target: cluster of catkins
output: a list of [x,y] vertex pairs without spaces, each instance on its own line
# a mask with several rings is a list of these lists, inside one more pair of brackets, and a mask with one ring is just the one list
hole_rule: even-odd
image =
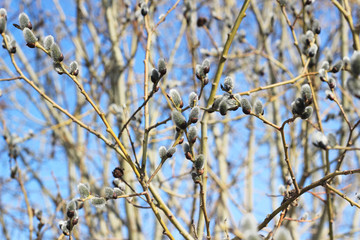
[[316,54],[318,50],[318,47],[315,42],[315,35],[313,31],[312,30],[308,30],[305,34],[306,35],[303,35],[301,39],[303,44],[303,53],[310,58],[314,57]]
[[[201,153],[195,157],[193,150],[193,146],[198,138],[198,130],[196,126],[191,124],[196,124],[200,116],[200,109],[197,105],[198,101],[198,95],[194,92],[190,93],[189,98],[189,107],[191,108],[187,121],[181,112],[181,108],[183,107],[183,102],[180,95],[177,90],[171,89],[168,97],[172,102],[175,108],[172,112],[171,116],[176,128],[175,138],[175,142],[180,144],[183,143],[183,147],[184,152],[187,159],[193,161],[193,169],[191,174],[193,179],[195,183],[200,183],[201,177],[204,171],[204,157]],[[159,154],[162,160],[169,158],[174,154],[175,150],[173,147],[167,150],[163,145],[159,150]],[[184,142],[183,136],[184,132],[186,135],[189,142]]]
[[[83,208],[85,200],[90,200],[91,204],[97,208],[101,208],[105,206],[107,200],[112,199],[116,199],[120,196],[125,195],[125,183],[119,178],[115,178],[113,182],[115,188],[107,187],[104,188],[104,192],[105,196],[103,197],[95,196],[91,195],[89,187],[83,183],[79,183],[77,187],[80,195],[80,198],[70,200],[66,205],[66,212],[67,220],[63,220],[59,221],[59,227],[62,231],[64,235],[70,235],[70,233],[77,224],[79,220],[78,210]],[[115,176],[114,172],[116,172],[120,168],[116,168],[113,172],[114,178]]]
[[158,68],[153,68],[151,72],[151,80],[153,83],[153,91],[157,91],[158,89],[158,87],[157,86],[163,76],[166,74],[167,70],[166,64],[164,59],[162,58],[161,57],[158,61]]
[[312,141],[313,145],[319,148],[326,150],[328,146],[329,147],[333,147],[336,146],[336,138],[334,134],[330,133],[329,133],[327,137],[323,132],[317,131],[312,135]]
[[335,97],[332,91],[336,86],[336,83],[335,76],[328,76],[328,72],[336,73],[340,71],[343,66],[343,62],[342,60],[338,60],[331,68],[329,62],[325,61],[323,62],[319,71],[319,76],[321,81],[326,82],[327,82],[330,89],[325,91],[327,98],[331,100],[334,100],[334,96]]
[[62,220],[58,222],[59,227],[62,231],[64,235],[70,235],[70,232],[73,230],[74,226],[78,224],[79,219],[78,210],[83,208],[84,204],[84,200],[82,199],[87,199],[85,198],[89,197],[90,193],[89,187],[84,184],[80,183],[78,186],[78,190],[81,197],[81,198],[77,199],[73,199],[69,201],[66,205],[66,212],[67,220]]
[[312,116],[313,110],[313,109],[311,105],[312,103],[312,94],[310,86],[308,84],[304,84],[301,88],[301,97],[296,98],[296,100],[291,103],[291,108],[292,112],[295,117],[299,116],[303,119],[307,119]]
[[[53,66],[57,73],[62,74],[64,73],[63,67],[60,63],[63,61],[64,57],[57,43],[54,42],[53,36],[49,35],[44,38],[43,44],[44,49],[46,50],[53,60]],[[33,26],[27,14],[22,12],[19,16],[19,24],[14,24],[15,27],[22,30],[25,41],[27,46],[31,48],[35,48],[38,43],[38,39],[35,35],[32,30]],[[7,49],[10,53],[16,53],[16,42],[10,36],[6,35],[5,36],[7,42],[7,48],[6,46],[4,38],[2,46]],[[7,13],[5,9],[1,7],[0,12],[0,35],[6,30],[7,17]],[[77,76],[79,72],[78,62],[74,61],[70,63],[69,69],[69,73],[72,75]]]
[[354,52],[351,58],[345,56],[343,59],[336,62],[331,67],[328,61],[324,61],[321,66],[319,70],[319,77],[321,81],[327,82],[330,89],[326,91],[326,95],[328,99],[333,100],[335,96],[332,91],[336,86],[336,81],[334,76],[328,76],[328,73],[337,73],[341,70],[348,70],[351,74],[346,83],[347,88],[351,94],[360,99],[360,51],[354,51]]
[[[208,111],[211,112],[215,111],[219,111],[221,115],[226,115],[228,111],[236,111],[240,107],[242,107],[243,113],[248,114],[263,115],[264,111],[262,102],[257,99],[254,103],[253,108],[249,100],[245,98],[241,98],[240,94],[234,94],[232,93],[234,86],[234,81],[232,77],[226,77],[223,84],[219,85],[224,92],[223,95],[215,99],[213,104]],[[255,110],[252,113],[252,108]]]
[[[195,183],[200,183],[202,175],[204,171],[204,155],[200,154],[196,156],[193,151],[193,147],[198,137],[198,130],[195,124],[197,123],[200,117],[200,109],[198,105],[198,96],[195,92],[191,92],[189,96],[189,103],[190,111],[187,120],[182,113],[183,102],[180,95],[178,91],[174,89],[171,89],[168,96],[174,107],[171,114],[172,119],[176,127],[175,140],[176,143],[183,144],[183,148],[185,155],[185,157],[193,162],[193,166],[191,175]],[[202,82],[202,86],[205,86],[209,82],[208,75],[210,68],[210,61],[206,58],[202,63],[196,66],[196,77]],[[182,137],[185,132],[188,142],[184,142],[184,138]],[[165,153],[165,147],[162,155],[166,157],[169,155]]]
[[[3,48],[8,50],[9,52],[13,54],[16,53],[16,41],[9,36],[10,35],[5,35],[5,37],[3,40],[2,45]],[[1,34],[5,33],[6,29],[7,21],[7,13],[6,9],[2,8],[0,10],[0,34]],[[5,44],[5,38],[6,40],[7,44]]]
[[200,64],[197,64],[195,69],[196,77],[201,81],[204,86],[208,84],[209,81],[208,74],[210,70],[210,61],[207,59],[205,59],[200,66]]
[[180,95],[178,91],[174,89],[171,89],[168,95],[168,97],[173,104],[174,108],[172,111],[171,115],[172,119],[176,126],[176,131],[181,133],[182,134],[187,128],[190,124],[196,124],[200,116],[200,109],[197,105],[198,97],[196,93],[191,93],[189,97],[189,105],[191,109],[190,113],[189,114],[188,120],[186,120],[186,119],[182,113],[183,102]]

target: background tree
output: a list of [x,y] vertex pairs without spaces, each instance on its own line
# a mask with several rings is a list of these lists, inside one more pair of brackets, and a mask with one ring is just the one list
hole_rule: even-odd
[[0,180],[0,239],[274,239],[355,239],[359,237],[358,181],[359,177],[359,139],[360,55],[360,7],[356,0],[250,1],[111,1],[16,1],[5,1],[0,10],[0,30],[3,48],[0,61],[0,98],[2,142]]

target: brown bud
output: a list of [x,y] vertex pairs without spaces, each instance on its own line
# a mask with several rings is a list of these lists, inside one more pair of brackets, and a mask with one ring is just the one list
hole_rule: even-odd
[[122,168],[118,167],[116,167],[112,172],[114,178],[121,178],[124,174],[124,170]]
[[75,218],[73,219],[72,220],[72,224],[73,226],[77,224],[79,220],[79,218]]
[[204,17],[199,17],[197,20],[197,27],[202,27],[207,23],[207,19]]
[[63,61],[64,57],[63,54],[61,54],[58,59],[59,62]]
[[204,169],[197,169],[196,171],[198,175],[203,175],[204,171]]
[[192,160],[192,154],[190,152],[186,152],[188,153],[185,153],[185,155],[188,160]]
[[79,70],[77,69],[72,73],[74,76],[78,76],[79,72]]
[[30,48],[35,48],[35,43],[27,43],[26,45]]
[[74,217],[75,211],[76,210],[68,210],[67,212],[67,216],[70,218]]
[[192,123],[197,123],[198,122],[198,118],[191,118],[190,121]]
[[205,77],[203,80],[203,82],[204,86],[208,84],[209,80],[208,77]]

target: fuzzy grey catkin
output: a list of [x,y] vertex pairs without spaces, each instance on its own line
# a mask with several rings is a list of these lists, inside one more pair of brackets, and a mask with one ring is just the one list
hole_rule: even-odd
[[175,89],[171,89],[169,93],[169,95],[173,102],[176,108],[177,107],[182,107],[182,102],[183,104],[181,97],[181,96],[177,90]]
[[326,97],[326,98],[333,101],[335,98],[334,93],[333,95],[332,91],[328,90],[325,91]]
[[257,99],[254,104],[254,111],[256,115],[262,115],[264,110],[263,109],[263,105],[261,101]]
[[124,194],[124,190],[123,192],[120,188],[114,188],[113,191],[114,189],[113,197],[116,198]]
[[354,77],[358,77],[360,74],[360,51],[354,51],[354,52],[350,60],[351,70],[352,74]]
[[350,93],[355,96],[355,97],[360,98],[360,77],[354,78],[356,77],[350,76],[346,83],[346,86]]
[[158,151],[159,155],[161,159],[165,158],[167,154],[167,150],[165,146],[161,146]]
[[61,75],[61,74],[65,73],[64,72],[60,63],[58,62],[53,62],[53,67],[56,72]]
[[205,59],[202,63],[203,72],[206,74],[210,71],[210,61],[207,59]]
[[318,73],[319,73],[319,77],[321,81],[325,81],[327,78],[327,74],[325,69],[321,68]]
[[197,184],[201,182],[201,175],[197,174],[194,170],[191,174],[193,180],[195,184]]
[[27,28],[32,29],[32,25],[28,16],[26,13],[22,12],[21,14],[20,12],[19,19],[19,25],[21,29]]
[[237,100],[236,100],[233,98],[229,98],[225,101],[227,101],[228,107],[228,111],[234,111],[238,109],[240,105]]
[[3,37],[2,46],[4,48],[6,48],[5,41],[5,37],[7,42],[9,45],[10,39],[9,35],[5,35],[4,39]]
[[76,203],[74,199],[72,199],[72,200],[68,202],[66,206],[66,210],[67,212],[71,211],[75,211],[76,209]]
[[262,115],[264,114],[264,110],[263,105],[261,101],[257,99],[254,104],[254,110],[256,115]]
[[118,178],[114,178],[113,182],[114,186],[118,187],[121,182],[122,181]]
[[82,183],[79,183],[77,187],[78,189],[78,191],[80,195],[81,199],[85,199],[86,198],[90,195],[90,191],[86,185]]
[[312,141],[313,145],[322,149],[326,149],[328,144],[328,140],[327,138],[322,132],[318,131],[313,134]]
[[173,156],[176,151],[176,148],[174,147],[170,147],[167,151],[167,157],[170,158]]
[[232,91],[234,87],[234,82],[233,78],[228,76],[228,78],[227,76],[224,80],[224,84],[223,87],[225,91]]
[[336,137],[333,133],[329,133],[327,137],[329,146],[331,147],[335,147],[337,143],[336,142]]
[[199,154],[196,158],[196,159],[194,163],[194,167],[198,170],[200,170],[204,168],[204,156],[203,154]]
[[91,204],[97,208],[103,208],[105,206],[106,202],[105,198],[101,197],[92,197],[90,203],[91,201]]
[[196,106],[192,108],[189,115],[189,123],[196,123],[198,120],[200,116],[200,108],[197,106]]
[[190,142],[193,143],[195,142],[197,138],[197,134],[198,130],[196,126],[191,126],[188,131],[188,137]]
[[0,34],[4,33],[6,31],[7,19],[6,10],[3,8],[1,8],[0,11]]
[[54,42],[54,37],[51,35],[49,35],[45,37],[44,40],[44,48],[49,51],[51,47],[51,46]]
[[166,74],[167,70],[166,64],[164,59],[162,58],[161,57],[158,61],[158,70],[159,72],[162,76]]
[[340,71],[342,69],[343,65],[343,61],[341,60],[340,60],[336,62],[332,67],[330,71],[334,73],[336,73]]
[[76,61],[72,61],[70,64],[69,69],[70,74],[77,76],[79,72],[78,63]]
[[159,82],[157,81],[159,81],[161,77],[160,78],[160,73],[157,69],[153,68],[151,72],[151,81],[155,84]]
[[185,118],[179,111],[175,110],[173,110],[171,114],[173,122],[175,123],[176,127],[178,127],[178,128],[183,130],[186,129],[187,125],[186,119]]
[[312,31],[317,34],[320,34],[321,30],[321,28],[320,21],[316,19],[314,19],[312,25]]
[[220,114],[224,116],[225,114],[226,116],[229,107],[228,104],[227,99],[223,99],[219,105],[219,110]]
[[29,44],[35,44],[38,40],[34,34],[29,28],[25,27],[23,30],[23,33],[25,41]]
[[126,184],[122,181],[120,181],[117,187],[123,192],[125,192],[126,188]]
[[0,17],[5,17],[6,19],[7,15],[7,12],[5,8],[0,8]]
[[190,146],[188,142],[185,142],[183,145],[183,149],[184,153],[190,152]]
[[304,110],[305,111],[301,114],[301,118],[305,120],[306,119],[310,118],[313,112],[313,108],[311,106],[307,106]]
[[300,93],[301,93],[301,96],[304,101],[305,105],[309,105],[312,101],[312,94],[311,89],[309,84],[306,84],[302,85]]
[[328,79],[328,85],[330,89],[334,89],[336,86],[336,82],[335,78],[331,77]]
[[64,58],[62,53],[57,43],[54,42],[51,46],[50,50],[50,54],[52,58],[55,62],[61,62],[63,59]]
[[241,106],[244,114],[249,114],[251,113],[251,109],[252,109],[251,105],[248,99],[244,98],[242,98],[241,101]]
[[222,97],[219,97],[215,99],[211,108],[214,110],[219,110],[219,108],[220,104],[224,98],[224,96],[220,96]]
[[114,191],[113,189],[109,187],[105,187],[104,191],[105,193],[105,198],[108,199],[112,199],[114,195]]
[[321,67],[321,68],[325,70],[329,70],[330,66],[329,62],[327,61],[323,61]]
[[196,106],[198,101],[198,96],[195,92],[191,92],[189,96],[189,104],[190,108],[192,108]]
[[297,115],[301,115],[304,111],[306,106],[305,107],[305,103],[303,99],[301,98],[297,98],[291,105],[293,114]]
[[312,44],[309,48],[307,52],[307,54],[310,58],[315,56],[318,50],[318,46],[316,44]]
[[203,80],[206,76],[206,72],[205,74],[204,69],[200,64],[197,64],[195,70],[196,76],[199,80]]
[[309,44],[314,41],[314,33],[310,30],[308,30],[305,35],[305,39],[306,43],[306,44],[310,45]]

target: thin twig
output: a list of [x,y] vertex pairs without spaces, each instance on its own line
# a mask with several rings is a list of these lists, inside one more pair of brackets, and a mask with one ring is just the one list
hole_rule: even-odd
[[360,169],[353,169],[355,170],[337,171],[333,172],[314,182],[307,186],[302,189],[301,189],[300,193],[296,193],[274,211],[265,218],[262,223],[258,225],[258,230],[260,230],[267,226],[268,223],[280,212],[286,208],[296,199],[303,194],[312,189],[319,186],[323,185],[326,181],[330,180],[336,176],[341,175],[348,175],[358,173],[360,173]]
[[204,215],[206,225],[207,235],[207,239],[211,239],[210,228],[210,220],[209,220],[206,208],[206,201],[205,194],[202,183],[201,182],[199,183],[200,187],[200,197],[201,201],[200,205],[203,213]]
[[19,168],[18,171],[18,175],[16,178],[20,186],[22,194],[23,194],[27,209],[29,225],[29,240],[32,240],[33,228],[33,211],[30,205],[30,204],[27,193],[22,180],[23,179],[23,175],[22,177],[21,172]]
[[23,78],[21,76],[17,76],[19,77],[7,78],[0,79],[0,81],[9,81],[21,79]]
[[350,203],[351,206],[355,206],[360,209],[360,205],[346,196],[346,195],[342,193],[338,190],[330,185],[330,184],[327,183],[325,184],[326,188],[330,189],[330,190],[338,195]]

